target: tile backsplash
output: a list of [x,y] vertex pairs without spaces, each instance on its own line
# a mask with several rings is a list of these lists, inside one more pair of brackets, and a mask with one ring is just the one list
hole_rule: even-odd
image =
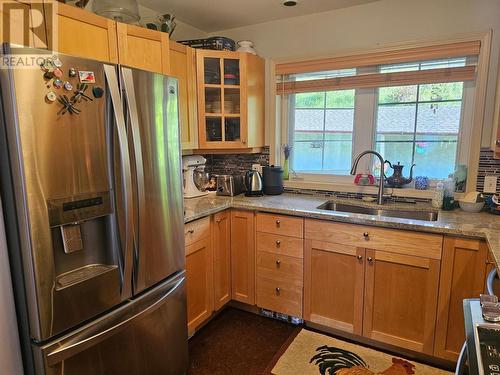
[[224,154],[218,155],[216,154],[204,155],[207,161],[205,170],[210,173],[219,174],[244,174],[247,170],[251,170],[253,164],[259,164],[263,166],[269,165],[269,147],[265,147],[262,153],[244,154]]
[[[269,165],[269,147],[265,147],[262,153],[250,154],[236,154],[214,155],[203,155],[207,160],[207,172],[218,174],[242,174],[251,169],[253,163],[254,164]],[[488,149],[482,149],[480,155],[480,159],[478,171],[477,187],[475,188],[479,191],[483,191],[484,181],[484,177],[487,175],[494,175],[499,177],[497,183],[497,191],[500,191],[500,160],[493,159],[493,152]]]
[[482,149],[480,153],[480,158],[478,171],[477,186],[477,191],[482,191],[484,186],[484,179],[486,175],[491,175],[498,176],[497,183],[497,193],[500,189],[500,160],[493,159],[493,152],[488,149]]

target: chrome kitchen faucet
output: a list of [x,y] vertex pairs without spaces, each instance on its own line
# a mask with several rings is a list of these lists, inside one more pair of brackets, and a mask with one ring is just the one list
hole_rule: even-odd
[[382,156],[377,152],[373,150],[368,150],[359,154],[354,161],[350,172],[351,175],[355,175],[356,173],[357,166],[359,162],[359,161],[364,155],[368,154],[372,154],[379,158],[381,166],[379,182],[379,186],[377,202],[380,206],[381,205],[383,204],[384,194],[383,196],[384,186],[384,177],[385,179],[383,167],[384,169],[384,160]]

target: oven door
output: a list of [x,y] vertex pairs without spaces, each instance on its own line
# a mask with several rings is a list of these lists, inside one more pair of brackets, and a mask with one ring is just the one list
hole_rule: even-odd
[[37,367],[37,374],[56,375],[102,375],[125,374],[129,375],[168,374],[176,375],[185,373],[187,366],[187,332],[185,290],[185,275],[182,273],[153,289],[135,300],[129,302],[110,313],[56,341],[35,348]]

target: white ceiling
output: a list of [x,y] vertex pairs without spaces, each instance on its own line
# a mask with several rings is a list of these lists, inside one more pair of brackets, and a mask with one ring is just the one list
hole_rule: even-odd
[[282,0],[139,0],[140,4],[160,13],[171,13],[184,22],[206,32],[218,31],[276,20],[332,10],[372,2],[379,0],[298,0],[298,5],[291,7],[282,6]]

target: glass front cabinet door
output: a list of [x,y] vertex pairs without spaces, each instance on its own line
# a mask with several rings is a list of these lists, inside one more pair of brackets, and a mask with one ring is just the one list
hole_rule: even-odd
[[264,146],[264,63],[261,58],[244,53],[206,50],[197,50],[198,113],[199,129],[199,149],[246,149]]

